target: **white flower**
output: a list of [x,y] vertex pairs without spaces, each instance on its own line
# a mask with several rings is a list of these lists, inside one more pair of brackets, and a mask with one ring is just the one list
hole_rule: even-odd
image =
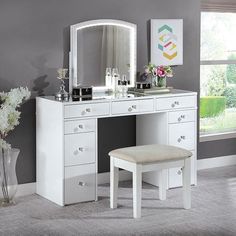
[[5,149],[10,149],[11,147],[11,145],[9,144],[4,140],[0,138],[0,148]]
[[26,88],[21,87],[19,88],[11,89],[9,92],[5,93],[4,92],[0,94],[1,98],[4,102],[5,105],[9,105],[15,108],[19,107],[19,106],[23,101],[24,100],[28,100],[30,97],[31,94],[26,86]]
[[4,105],[0,110],[0,133],[4,135],[5,135],[10,131],[14,129],[19,123],[20,113],[21,115],[21,113],[13,108],[14,107]]
[[11,89],[10,91],[6,93],[4,92],[0,93],[0,103],[1,101],[0,108],[0,148],[7,147],[11,147],[2,139],[6,137],[8,133],[14,129],[18,124],[19,126],[19,122],[21,111],[20,113],[17,109],[22,103],[24,101],[30,98],[31,93],[30,92],[27,87],[25,88],[21,87],[19,88]]

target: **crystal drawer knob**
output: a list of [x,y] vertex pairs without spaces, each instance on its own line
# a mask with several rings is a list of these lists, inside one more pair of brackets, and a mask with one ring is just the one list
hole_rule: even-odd
[[176,140],[180,143],[183,139],[184,141],[186,137],[184,136],[179,136],[181,137]]
[[182,173],[181,169],[180,171],[179,169],[177,172],[178,175],[181,175]]
[[86,186],[86,183],[81,181],[79,181],[78,185],[84,187],[82,186]]
[[78,155],[79,153],[78,149],[77,151],[76,149],[74,152],[74,155]]
[[179,122],[183,120],[181,119],[185,119],[185,115],[181,115],[178,119]]
[[81,124],[79,125],[78,126],[79,129],[83,129],[85,127]]
[[84,150],[84,148],[82,147],[80,147],[77,149],[81,152],[85,151]]
[[86,108],[86,112],[89,112],[87,113],[91,112],[91,109],[90,108]]
[[132,107],[129,107],[128,110],[130,112],[133,110]]
[[138,107],[136,105],[132,105],[132,109],[136,109]]

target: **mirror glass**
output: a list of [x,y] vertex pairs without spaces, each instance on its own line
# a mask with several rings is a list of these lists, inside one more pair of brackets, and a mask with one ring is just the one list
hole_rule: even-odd
[[71,64],[72,86],[69,87],[84,86],[93,86],[105,88],[105,82],[106,68],[117,68],[120,76],[125,75],[130,82],[130,86],[134,86],[136,71],[136,26],[130,23],[121,21],[107,20],[99,20],[95,21],[90,21],[71,26]]

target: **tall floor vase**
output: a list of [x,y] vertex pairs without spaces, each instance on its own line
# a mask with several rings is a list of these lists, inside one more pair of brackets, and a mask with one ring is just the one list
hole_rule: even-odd
[[16,195],[18,183],[16,175],[16,171],[15,169],[17,160],[20,150],[18,149],[0,149],[0,206],[7,206],[15,204],[14,199],[15,195]]

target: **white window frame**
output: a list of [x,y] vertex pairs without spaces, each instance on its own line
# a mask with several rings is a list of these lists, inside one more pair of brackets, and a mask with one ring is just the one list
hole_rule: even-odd
[[[199,140],[200,142],[204,142],[218,140],[234,138],[236,138],[236,127],[235,130],[222,132],[216,133],[205,134],[201,134],[199,129]],[[200,66],[205,65],[225,65],[236,64],[236,60],[201,60],[200,62]],[[219,13],[226,13],[227,15],[227,12],[221,11],[223,12],[217,11],[214,12]],[[213,11],[201,11],[201,13],[205,12],[205,13],[209,12],[209,13]],[[200,33],[202,29],[200,27]],[[200,54],[201,52],[201,46],[200,48]],[[200,123],[201,121],[201,117],[199,122]],[[236,15],[235,11],[231,13],[235,13]],[[199,124],[199,128],[200,130],[200,126]],[[201,90],[201,85],[200,88]]]

